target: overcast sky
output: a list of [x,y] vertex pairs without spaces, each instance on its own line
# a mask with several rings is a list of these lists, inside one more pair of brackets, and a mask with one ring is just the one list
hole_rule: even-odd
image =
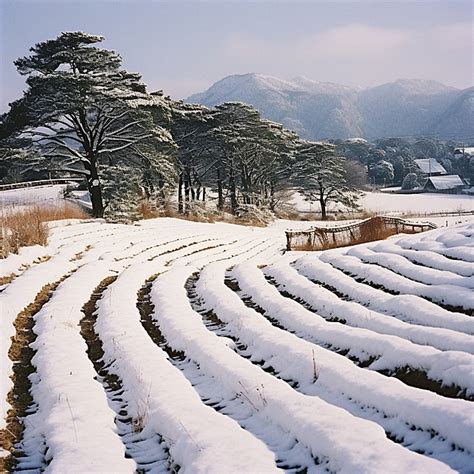
[[473,2],[469,0],[323,1],[300,2],[291,0],[259,1],[149,1],[0,0],[0,51],[1,65],[0,111],[6,111],[8,102],[20,97],[25,85],[12,63],[17,57],[25,55],[34,43],[55,37],[62,31],[81,30],[106,36],[103,47],[116,50],[123,56],[125,68],[141,73],[150,90],[162,89],[173,97],[182,98],[205,89],[225,75],[258,72],[288,79],[297,76],[305,76],[311,79],[366,87],[403,78],[418,78],[433,79],[460,88],[473,86]]

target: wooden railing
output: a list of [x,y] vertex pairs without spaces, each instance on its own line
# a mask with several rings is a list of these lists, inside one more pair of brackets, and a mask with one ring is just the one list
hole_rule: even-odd
[[436,228],[436,225],[429,223],[416,223],[399,218],[386,216],[376,216],[356,223],[343,226],[325,227],[313,227],[304,231],[286,231],[287,250],[323,250],[379,240],[381,240],[393,235],[400,233],[408,233],[410,234],[422,232]]

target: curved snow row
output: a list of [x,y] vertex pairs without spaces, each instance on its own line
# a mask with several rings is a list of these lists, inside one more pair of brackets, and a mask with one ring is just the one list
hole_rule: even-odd
[[474,287],[474,277],[465,277],[445,271],[422,267],[412,263],[402,256],[383,252],[379,250],[375,251],[368,247],[358,246],[348,249],[345,255],[350,255],[358,258],[365,263],[375,264],[379,266],[390,270],[402,276],[410,279],[414,281],[429,285],[453,285],[473,289]]
[[48,449],[46,461],[50,461],[47,472],[133,472],[136,464],[131,460],[125,458],[125,449],[116,432],[114,420],[115,414],[108,405],[106,395],[101,384],[94,379],[96,373],[89,359],[85,356],[86,345],[79,331],[79,323],[83,316],[82,307],[101,280],[112,273],[108,263],[98,262],[86,264],[60,285],[54,293],[51,299],[35,317],[35,325],[34,330],[38,337],[32,345],[36,352],[32,362],[36,368],[36,375],[33,379],[32,394],[38,408],[35,419],[38,424],[37,429],[40,433]]
[[[10,386],[11,362],[7,356],[16,315],[29,304],[44,285],[67,276],[36,316],[32,384],[34,403],[19,449],[24,449],[21,469],[47,462],[47,472],[94,471],[134,472],[138,465],[154,470],[158,441],[182,472],[274,472],[281,468],[292,470],[306,468],[311,472],[450,472],[450,467],[466,474],[472,465],[474,420],[470,402],[438,395],[376,372],[409,366],[447,385],[454,384],[473,394],[474,320],[465,314],[452,312],[422,298],[435,291],[440,301],[448,290],[468,303],[474,273],[470,261],[474,225],[466,225],[345,249],[305,255],[289,254],[281,258],[284,236],[277,228],[261,229],[222,224],[193,223],[165,218],[129,226],[98,221],[53,225],[49,244],[43,251],[52,259],[27,269],[6,287],[0,297],[7,311],[1,321],[2,407],[6,411],[5,396]],[[88,356],[78,323],[83,317],[81,310],[105,276],[117,275],[97,303],[97,320],[94,330],[102,346],[107,372],[120,378],[120,403],[108,405],[107,395]],[[333,266],[347,266],[390,290],[404,293],[396,296],[357,281]],[[144,319],[137,306],[137,295],[140,291],[140,310],[144,312],[143,287],[158,273],[149,293],[155,310]],[[240,286],[238,293],[225,286],[226,270],[235,265],[229,274]],[[40,249],[30,250],[20,262],[30,266]],[[449,305],[458,306],[460,301],[450,296]],[[348,295],[353,301],[341,301],[339,294]],[[297,301],[282,295],[281,290],[295,296]],[[8,265],[18,266],[19,259],[12,259]],[[122,421],[122,408],[130,419]],[[123,435],[128,424],[133,433]],[[134,448],[132,438],[143,444]],[[296,390],[283,380],[294,382]],[[254,303],[263,314],[250,307]]]
[[451,312],[417,296],[409,294],[391,295],[381,290],[356,281],[349,276],[313,255],[308,255],[297,260],[294,265],[300,273],[310,279],[330,286],[339,292],[347,296],[352,300],[360,303],[371,309],[392,315],[406,322],[434,327],[444,328],[469,334],[474,334],[474,320],[470,317],[460,313]]
[[[264,269],[264,273],[273,279],[279,290],[287,292],[302,301],[323,317],[343,321],[349,326],[368,329],[377,333],[398,336],[414,343],[432,347],[443,350],[461,351],[474,354],[474,338],[470,335],[449,329],[426,326],[408,323],[366,307],[353,301],[345,301],[339,298],[333,293],[320,285],[314,283],[302,275],[292,266],[287,262],[281,261]],[[253,271],[255,278],[262,279],[261,275]],[[312,314],[314,320],[318,322],[318,316]],[[253,291],[252,295],[258,296],[258,292]],[[334,327],[333,324],[326,327]]]
[[[237,294],[224,285],[225,268],[211,263],[201,272],[196,290],[204,301],[206,308],[214,310],[217,317],[227,323],[231,334],[235,334],[247,346],[256,360],[263,359],[270,366],[278,370],[282,377],[292,379],[307,389],[313,386],[323,385],[327,389],[340,393],[364,405],[372,406],[391,416],[400,416],[406,424],[437,432],[451,442],[465,449],[474,450],[471,434],[474,429],[474,419],[470,403],[463,400],[446,399],[433,393],[406,386],[397,380],[357,367],[345,358],[304,340],[304,336],[314,340],[328,340],[333,330],[336,337],[338,324],[327,323],[324,319],[319,325],[311,323],[317,318],[295,302],[281,297],[277,290],[255,273],[260,271],[250,264],[237,265],[232,272],[244,292],[250,295],[254,301],[287,329],[296,332],[302,339],[281,329],[275,328],[254,310],[246,307]],[[384,351],[382,342],[377,350],[383,355],[369,367],[374,368],[387,365],[382,360],[388,351],[392,363],[397,364],[398,358],[403,362],[402,353],[410,349],[397,338],[386,338]],[[417,354],[412,348],[414,361],[429,367],[429,358],[421,350]],[[366,338],[367,351],[372,350],[369,331],[361,331]],[[349,345],[356,348],[353,353],[358,354],[363,349],[351,340]],[[338,347],[344,347],[343,327]],[[397,354],[390,356],[390,345],[397,350]],[[453,362],[447,372],[457,370]],[[463,363],[472,369],[472,357],[469,364]],[[315,363],[317,372],[317,380],[315,380]],[[345,336],[350,339],[349,330]],[[336,326],[331,329],[324,326]],[[434,362],[434,371],[438,369]]]
[[406,258],[412,262],[427,267],[460,275],[466,277],[472,277],[474,274],[474,267],[471,263],[458,260],[453,260],[432,251],[422,250],[412,250],[403,248],[399,245],[395,245],[389,241],[384,241],[369,247],[376,251],[391,253],[400,255]]
[[[328,469],[343,472],[378,472],[382,470],[417,471],[435,470],[441,472],[446,469],[446,465],[411,452],[386,439],[384,431],[375,425],[358,418],[316,397],[309,397],[296,392],[284,382],[276,379],[237,354],[229,348],[228,343],[206,329],[199,314],[194,311],[187,300],[184,283],[196,269],[185,267],[173,269],[158,277],[151,290],[152,301],[159,310],[155,312],[155,318],[168,342],[174,349],[184,351],[186,355],[196,362],[204,372],[217,378],[238,393],[245,387],[247,392],[255,401],[255,405],[260,412],[289,432],[300,442],[310,447],[314,457],[327,463]],[[168,298],[172,290],[177,298]],[[264,394],[258,390],[263,388]]]
[[123,397],[129,401],[129,409],[135,412],[135,416],[143,416],[143,431],[145,435],[151,431],[160,433],[168,447],[173,460],[186,472],[246,472],[250,466],[258,472],[276,471],[274,455],[263,443],[242,429],[236,422],[216,412],[202,403],[198,395],[181,372],[171,364],[166,353],[153,343],[140,323],[136,302],[129,295],[136,294],[146,279],[155,274],[167,270],[162,259],[129,266],[106,291],[100,303],[96,329],[102,341],[106,359],[110,364],[110,369],[118,374],[123,381],[125,389]]
[[466,310],[474,309],[474,293],[468,289],[452,285],[426,285],[406,278],[380,266],[362,263],[358,258],[348,255],[341,255],[328,251],[323,253],[318,257],[324,262],[329,263],[333,266],[366,282],[383,286],[385,289],[404,294],[410,294],[428,298],[435,302],[456,307],[460,307]]

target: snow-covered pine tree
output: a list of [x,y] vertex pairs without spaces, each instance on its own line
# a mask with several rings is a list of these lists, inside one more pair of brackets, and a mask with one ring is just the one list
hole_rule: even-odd
[[327,207],[330,202],[336,203],[340,203],[348,207],[355,207],[358,196],[356,189],[348,184],[345,174],[344,163],[344,158],[340,157],[335,154],[335,146],[328,143],[305,141],[301,141],[299,147],[296,163],[293,172],[292,180],[307,200],[318,202],[320,206],[323,221],[327,218]]
[[4,146],[0,145],[0,182],[7,184],[8,183],[44,179],[49,179],[51,170],[44,168],[44,159],[33,150],[27,149],[26,144],[21,141],[18,143],[9,143]]
[[241,103],[225,103],[215,108],[214,117],[214,126],[210,133],[215,155],[219,157],[219,161],[216,165],[216,169],[221,186],[224,174],[232,212],[238,213],[238,207],[252,206],[274,208],[276,204],[275,193],[278,187],[290,173],[294,147],[297,137],[294,133],[285,129],[280,125],[270,121],[262,119],[259,113],[251,106]]
[[168,132],[154,123],[147,112],[130,105],[131,101],[147,97],[146,90],[139,74],[127,72],[121,68],[121,58],[116,52],[98,48],[94,45],[102,41],[104,37],[80,32],[65,32],[54,39],[36,44],[31,50],[31,55],[14,61],[19,73],[27,77],[28,88],[22,98],[12,103],[10,111],[0,118],[0,138],[15,135],[29,136],[35,146],[41,150],[42,155],[60,163],[58,167],[76,168],[77,172],[85,175],[95,217],[103,217],[104,209],[101,182],[103,158],[112,166],[111,155],[127,150],[130,156],[142,142],[154,143],[157,148],[164,143],[167,148],[173,140]]
[[217,158],[212,151],[212,146],[209,142],[209,132],[213,124],[211,110],[199,105],[174,102],[173,107],[171,133],[178,146],[177,156],[178,176],[178,209],[180,213],[186,214],[195,209],[199,209],[195,204],[200,201],[205,203],[206,197],[206,186],[211,182],[210,177],[212,171],[217,163]]

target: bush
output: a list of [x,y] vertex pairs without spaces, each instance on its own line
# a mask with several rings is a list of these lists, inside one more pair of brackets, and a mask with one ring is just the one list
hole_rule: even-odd
[[405,176],[401,188],[403,190],[411,190],[420,187],[416,173],[410,173]]
[[274,213],[268,209],[264,208],[260,208],[254,205],[246,204],[241,204],[237,209],[236,214],[238,221],[237,223],[245,223],[253,225],[262,226],[266,226],[275,219]]
[[48,236],[48,229],[46,222],[50,221],[68,219],[84,219],[90,217],[77,206],[71,203],[66,203],[62,205],[43,207],[36,206],[10,213],[1,218],[1,258],[5,258],[10,253],[17,253],[20,247],[35,245],[46,245]]

